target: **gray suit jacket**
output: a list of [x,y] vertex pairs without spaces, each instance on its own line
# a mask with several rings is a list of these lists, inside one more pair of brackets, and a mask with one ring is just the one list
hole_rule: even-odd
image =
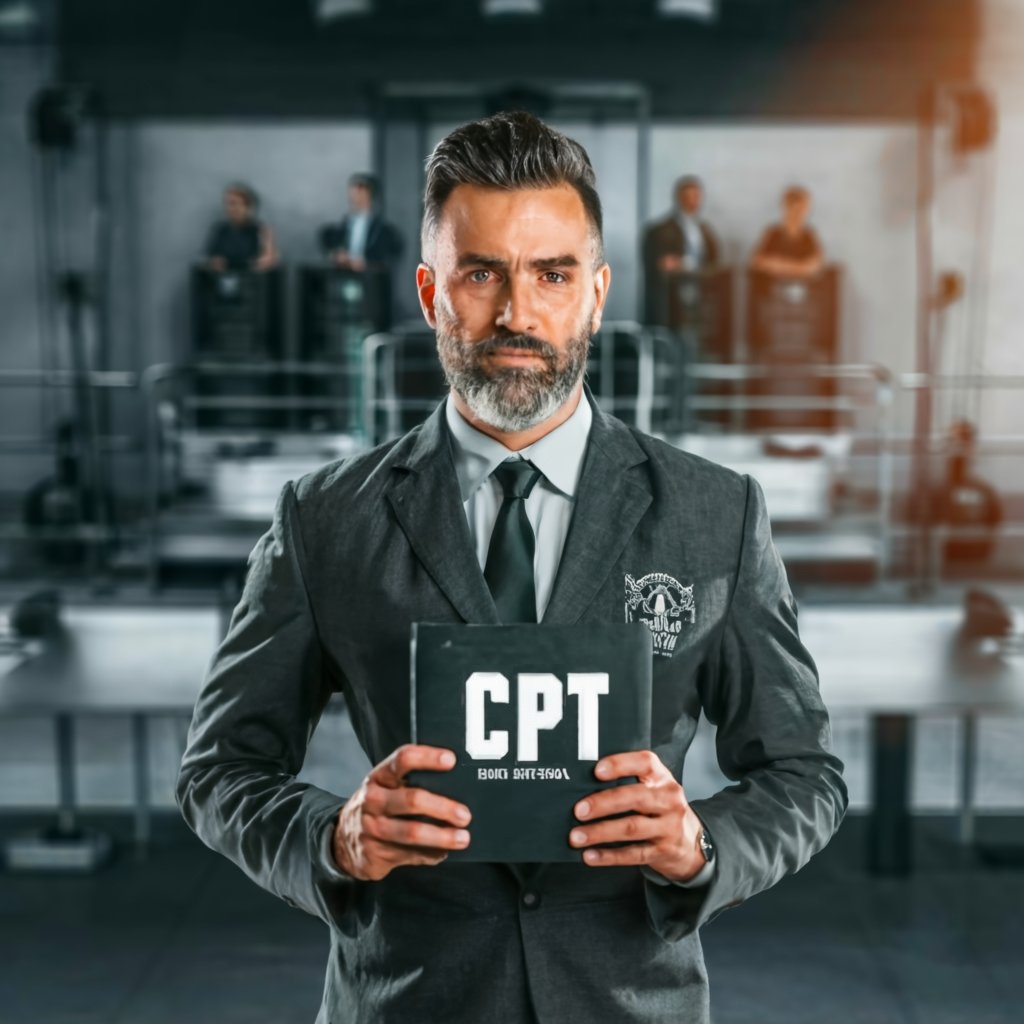
[[440,1021],[563,1024],[628,1021],[708,1022],[710,998],[698,927],[806,864],[837,830],[848,803],[840,760],[830,751],[830,730],[812,659],[798,638],[796,611],[757,483],[628,428],[596,409],[573,517],[545,623],[620,622],[625,616],[627,579],[661,572],[693,590],[693,616],[683,615],[674,651],[654,657],[652,747],[679,779],[701,710],[717,727],[717,759],[734,786],[692,804],[717,844],[717,870],[708,886],[682,889],[646,869],[474,864],[398,868],[380,882],[359,882],[336,871],[329,855],[329,830],[345,798],[296,781],[309,740],[330,694],[343,691],[358,739],[374,764],[409,739],[409,626],[413,621],[494,623],[497,613],[471,548],[442,408],[402,439],[317,471],[282,490],[271,527],[251,553],[245,589],[196,706],[176,792],[184,817],[205,843],[236,862],[256,883],[329,924],[331,947],[319,1024]]

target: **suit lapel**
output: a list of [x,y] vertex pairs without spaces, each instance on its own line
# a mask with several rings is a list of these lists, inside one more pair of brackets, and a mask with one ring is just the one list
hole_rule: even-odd
[[462,504],[445,422],[443,401],[417,432],[402,444],[407,450],[398,452],[393,466],[397,479],[386,494],[399,524],[416,556],[462,618],[469,623],[498,623],[496,608],[479,566]]
[[594,599],[652,500],[652,496],[644,473],[630,471],[632,467],[646,461],[647,457],[624,424],[605,415],[597,406],[588,387],[584,396],[593,406],[594,416],[571,521],[551,596],[543,618],[545,624],[574,624]]

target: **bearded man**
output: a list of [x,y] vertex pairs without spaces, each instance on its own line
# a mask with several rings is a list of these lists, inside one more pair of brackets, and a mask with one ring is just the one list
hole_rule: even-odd
[[[527,114],[515,112],[464,125],[440,142],[428,162],[417,288],[451,391],[426,422],[397,441],[329,466],[284,488],[270,529],[251,554],[245,590],[199,696],[177,787],[178,805],[203,841],[232,859],[257,883],[329,924],[331,945],[318,1024],[360,1022],[708,1022],[708,983],[698,928],[802,866],[837,830],[848,801],[812,659],[799,641],[794,603],[756,483],[633,430],[598,409],[584,379],[588,341],[599,328],[612,276],[603,252],[601,206],[584,148]],[[674,644],[654,647],[651,748],[605,756],[594,767],[598,780],[637,779],[579,800],[568,840],[579,860],[542,866],[448,861],[448,853],[473,843],[469,808],[406,781],[410,771],[447,771],[455,752],[409,742],[409,633],[413,622],[621,623],[631,593],[653,594],[657,584],[686,595],[687,613]],[[343,691],[357,737],[374,766],[354,794],[343,796],[297,781],[309,739],[331,694]],[[684,760],[702,711],[717,728],[718,762],[736,784],[707,799],[688,801],[681,782]],[[511,588],[491,549],[497,523],[516,516],[530,543],[528,587]]]

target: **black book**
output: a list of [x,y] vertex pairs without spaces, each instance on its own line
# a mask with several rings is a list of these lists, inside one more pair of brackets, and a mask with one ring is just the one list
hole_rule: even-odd
[[636,779],[600,782],[592,768],[602,756],[650,747],[652,640],[646,626],[640,622],[578,626],[413,624],[411,647],[411,728],[413,742],[451,748],[457,755],[456,767],[446,772],[415,772],[408,782],[467,804],[472,814],[469,847],[449,853],[449,861],[551,862],[581,860],[581,851],[570,846],[567,837],[576,820],[573,811],[576,801],[597,790]]

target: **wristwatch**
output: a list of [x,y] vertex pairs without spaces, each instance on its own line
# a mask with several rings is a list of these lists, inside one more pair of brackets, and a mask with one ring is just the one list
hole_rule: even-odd
[[715,856],[715,849],[709,834],[706,829],[702,827],[699,834],[698,841],[698,845],[706,863],[712,863]]

